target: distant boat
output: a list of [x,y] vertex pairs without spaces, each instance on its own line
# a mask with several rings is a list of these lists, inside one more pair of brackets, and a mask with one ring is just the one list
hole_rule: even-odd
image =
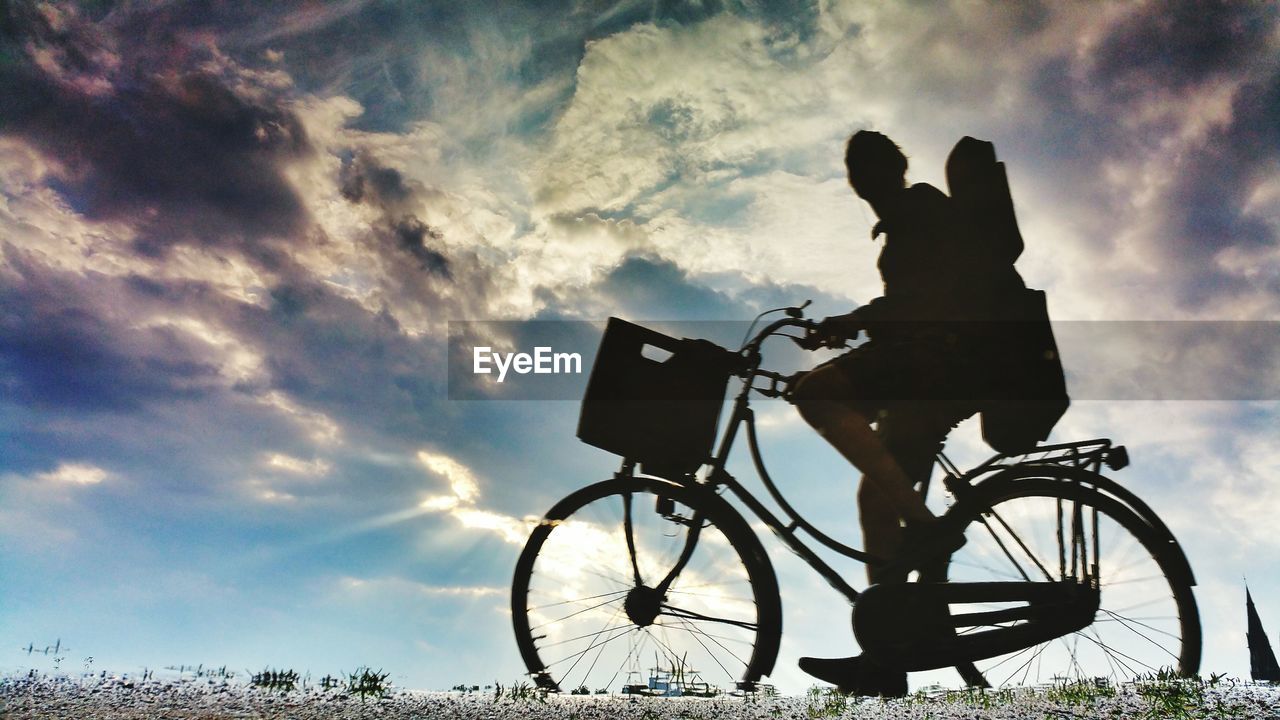
[[651,668],[647,684],[629,683],[622,688],[622,693],[627,694],[660,697],[713,697],[722,693],[720,689],[702,680],[699,672],[686,665],[685,658],[674,659],[669,669],[658,666]]
[[1280,682],[1280,666],[1265,633],[1250,594],[1246,586],[1246,600],[1248,624],[1247,641],[1250,655],[1251,675],[1254,681]]

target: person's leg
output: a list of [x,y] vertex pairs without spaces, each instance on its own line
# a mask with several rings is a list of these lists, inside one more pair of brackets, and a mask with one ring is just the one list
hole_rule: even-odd
[[[902,544],[903,532],[898,514],[887,496],[863,474],[857,491],[859,517],[865,550],[872,555],[887,560],[897,556]],[[906,573],[901,571],[886,572],[883,564],[866,563],[868,584],[879,584],[906,581]]]
[[[792,394],[792,399],[804,419],[853,465],[863,473],[859,494],[859,503],[868,500],[879,509],[888,510],[895,528],[899,518],[910,522],[927,522],[934,517],[914,490],[910,480],[871,428],[870,420],[856,409],[855,389],[838,367],[830,364],[811,371],[799,381]],[[892,546],[894,540],[887,533],[877,538]],[[888,525],[872,520],[876,533]]]
[[[889,454],[899,462],[913,487],[929,482],[937,454],[942,448],[951,429],[962,420],[973,414],[966,403],[947,400],[928,402],[895,403],[885,410],[878,426],[878,433]],[[920,572],[921,581],[945,581],[950,554],[965,542],[961,529],[946,527],[939,518],[929,523],[910,525],[903,531],[899,547],[901,560],[880,571],[888,575],[906,574],[910,570],[903,565],[909,562]]]

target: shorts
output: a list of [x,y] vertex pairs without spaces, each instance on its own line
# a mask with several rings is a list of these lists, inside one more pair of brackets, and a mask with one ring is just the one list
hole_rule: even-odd
[[941,340],[904,340],[889,342],[872,340],[827,363],[840,370],[855,392],[848,402],[876,424],[876,431],[890,453],[913,481],[919,482],[929,474],[935,454],[942,449],[946,436],[960,422],[976,413],[979,408],[978,393],[964,356]]

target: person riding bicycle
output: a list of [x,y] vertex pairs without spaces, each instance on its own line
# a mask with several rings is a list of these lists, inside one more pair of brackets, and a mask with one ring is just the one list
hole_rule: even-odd
[[[816,329],[817,336],[844,340],[865,331],[869,341],[803,375],[792,389],[792,399],[804,419],[863,474],[857,492],[860,520],[866,551],[887,562],[867,564],[870,583],[904,582],[909,571],[941,560],[944,574],[946,557],[965,542],[960,530],[950,528],[931,513],[913,485],[927,480],[935,456],[952,427],[979,411],[984,365],[966,321],[983,320],[1001,296],[1024,287],[1013,266],[992,263],[963,242],[965,233],[950,198],[930,184],[906,185],[907,159],[897,145],[883,134],[866,130],[855,133],[846,145],[845,163],[851,188],[878,216],[871,236],[886,235],[878,262],[885,294],[847,314],[825,318]],[[897,695],[906,694],[906,673],[883,669],[860,657],[832,659],[801,658],[801,669],[850,693]]]

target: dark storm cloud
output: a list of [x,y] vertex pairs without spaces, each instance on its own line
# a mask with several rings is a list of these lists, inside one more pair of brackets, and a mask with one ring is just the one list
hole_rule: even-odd
[[[1266,218],[1247,209],[1250,197],[1262,182],[1274,177],[1280,164],[1280,72],[1259,82],[1247,84],[1241,90],[1233,106],[1231,125],[1211,133],[1204,149],[1189,158],[1179,177],[1175,178],[1164,210],[1169,252],[1181,258],[1183,266],[1194,277],[1181,288],[1180,299],[1189,307],[1197,307],[1214,295],[1225,291],[1245,289],[1249,282],[1235,275],[1211,271],[1216,254],[1227,248],[1254,250],[1280,244],[1274,227]],[[1280,296],[1280,287],[1273,283],[1270,292]]]
[[340,172],[341,194],[351,202],[368,202],[384,208],[393,208],[401,207],[410,200],[415,193],[415,189],[411,189],[401,173],[394,169],[381,166],[367,154],[362,154],[345,161]]
[[430,340],[408,338],[390,313],[371,313],[350,299],[337,296],[324,283],[298,278],[273,288],[269,307],[241,306],[224,321],[239,336],[262,353],[273,385],[310,407],[319,409],[357,432],[394,437],[421,436],[433,413],[430,407],[443,395],[442,373],[432,370]]
[[432,246],[438,246],[443,237],[439,230],[430,227],[412,212],[422,201],[438,194],[415,182],[409,181],[397,170],[382,165],[369,153],[361,153],[344,162],[340,175],[341,193],[350,202],[367,204],[381,211],[382,219],[374,230],[375,234],[388,240],[392,246],[411,255],[417,260],[419,269],[446,278],[452,277],[448,259]]
[[757,284],[745,283],[739,275],[695,278],[671,261],[650,255],[629,255],[590,286],[565,297],[544,296],[547,304],[534,320],[577,319],[600,321],[613,314],[634,321],[747,321],[758,313],[775,308],[798,305],[809,299],[815,304],[810,313],[841,314],[849,310],[847,301],[809,285],[765,283]]
[[1120,97],[1139,96],[1157,89],[1181,89],[1231,74],[1258,59],[1265,49],[1277,15],[1275,7],[1261,3],[1206,2],[1202,3],[1156,3],[1130,14],[1115,25],[1093,55],[1091,84]]
[[66,170],[57,176],[62,192],[77,210],[92,219],[142,220],[141,249],[155,253],[174,243],[230,244],[265,236],[285,236],[298,230],[308,220],[298,197],[282,175],[283,165],[312,151],[300,121],[283,104],[285,90],[240,69],[200,39],[176,35],[124,36],[66,11],[46,10],[17,2],[6,9],[6,31],[0,42],[0,104],[6,108],[3,131],[32,145]]
[[662,320],[716,319],[742,319],[744,312],[742,306],[723,293],[693,282],[673,263],[666,260],[633,256],[626,259],[606,276],[598,286],[600,291],[622,311],[636,318]]
[[[283,391],[306,411],[323,413],[349,434],[371,442],[412,442],[453,432],[436,424],[444,409],[443,358],[430,337],[409,338],[389,312],[372,313],[348,298],[338,297],[326,283],[306,279],[300,271],[274,288],[263,307],[232,300],[207,283],[187,280],[160,280],[131,276],[115,277],[59,271],[25,259],[21,252],[6,246],[6,261],[17,274],[0,287],[0,396],[34,410],[76,414],[92,426],[93,413],[108,411],[115,417],[143,415],[182,405],[195,426],[227,413],[227,405],[240,402],[253,413],[236,421],[258,428],[257,436],[238,439],[248,457],[287,442],[305,430],[264,401],[274,389]],[[236,352],[248,352],[261,360],[261,373],[242,379],[227,373],[229,349],[167,321],[143,322],[157,314],[173,318],[193,318],[235,340]]]
[[420,268],[429,272],[447,277],[450,275],[448,262],[444,255],[430,247],[431,243],[438,242],[442,237],[439,231],[430,227],[417,218],[410,216],[397,221],[393,228],[393,234],[401,246],[418,260]]
[[[1009,172],[1018,198],[1020,168],[1050,168],[1039,180],[1071,191],[1058,197],[1060,215],[1076,226],[1080,239],[1106,254],[1122,236],[1160,272],[1181,310],[1197,311],[1211,302],[1225,302],[1260,289],[1278,296],[1280,288],[1259,288],[1259,281],[1218,265],[1223,250],[1255,251],[1278,244],[1274,229],[1249,205],[1261,183],[1273,175],[1280,159],[1280,65],[1271,48],[1280,17],[1276,5],[1232,3],[1167,3],[1142,6],[1106,28],[1095,44],[1044,57],[1026,68],[1026,105],[1007,127],[990,119],[992,139],[1016,159]],[[1137,184],[1118,190],[1109,172],[1116,170]]]
[[115,306],[130,295],[131,282],[86,284],[79,275],[48,270],[42,266],[24,261],[12,247],[5,247],[7,259],[19,277],[0,286],[0,383],[5,397],[30,406],[76,411],[133,411],[150,402],[205,398],[219,385],[219,368],[207,360],[208,348],[167,326],[140,328],[132,326],[130,318],[103,311],[105,306]]
[[[1187,91],[1228,83],[1239,83],[1227,121],[1212,128],[1203,144],[1173,167],[1168,194],[1160,207],[1160,251],[1183,277],[1178,298],[1189,308],[1199,307],[1211,298],[1245,290],[1248,282],[1216,268],[1213,259],[1225,248],[1255,249],[1280,242],[1266,220],[1248,211],[1249,199],[1261,182],[1273,176],[1280,161],[1280,66],[1267,50],[1280,16],[1274,5],[1209,3],[1149,7],[1148,11],[1130,17],[1113,29],[1094,55],[1090,82],[1110,100],[1110,109],[1118,118],[1140,111],[1144,103],[1178,102]],[[1157,124],[1127,140],[1140,146],[1152,146],[1174,129]]]

